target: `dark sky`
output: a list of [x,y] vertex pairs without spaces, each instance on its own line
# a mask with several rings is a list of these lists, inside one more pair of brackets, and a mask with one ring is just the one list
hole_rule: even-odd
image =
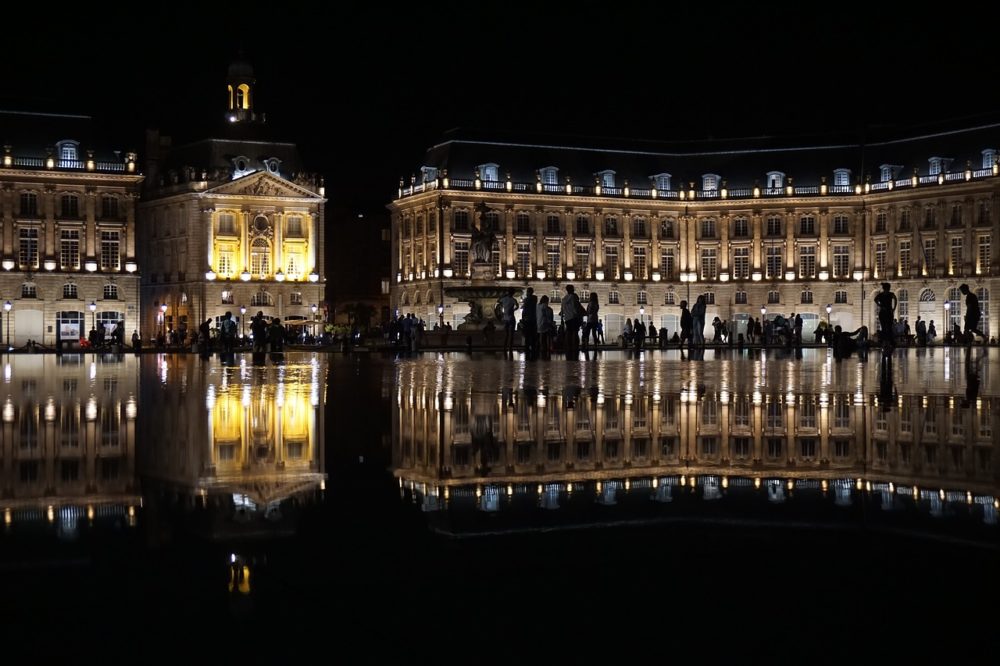
[[551,3],[477,5],[486,9],[471,14],[473,4],[419,3],[419,9],[395,10],[387,2],[353,5],[341,3],[322,5],[322,14],[292,4],[226,4],[206,11],[205,4],[144,5],[131,16],[90,6],[61,14],[49,31],[6,30],[1,99],[5,108],[26,104],[91,113],[108,122],[129,146],[142,150],[142,130],[150,125],[177,136],[202,136],[221,117],[226,65],[241,48],[258,73],[257,106],[282,135],[299,143],[311,169],[327,175],[327,194],[336,204],[360,211],[381,210],[393,195],[398,177],[418,170],[424,150],[450,128],[459,126],[665,139],[796,134],[914,123],[990,112],[998,105],[996,40],[980,16],[947,17],[948,4],[924,14],[907,3],[884,3],[883,9],[824,2],[822,17],[753,3],[753,9],[692,9],[676,3],[604,3],[564,10]]

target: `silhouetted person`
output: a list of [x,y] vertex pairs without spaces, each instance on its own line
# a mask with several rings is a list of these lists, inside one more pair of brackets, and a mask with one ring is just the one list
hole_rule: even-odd
[[881,284],[882,291],[876,295],[874,300],[878,310],[878,317],[880,328],[879,339],[883,346],[894,346],[894,315],[897,305],[897,298],[891,290],[891,285],[887,281]]
[[986,337],[983,332],[979,329],[979,323],[982,315],[978,297],[969,288],[967,284],[962,284],[959,288],[960,292],[966,296],[966,307],[964,319],[964,333],[966,337],[966,343],[970,346],[973,342],[972,333],[978,334],[985,345],[986,341]]
[[961,403],[961,407],[966,408],[974,406],[978,399],[980,386],[980,376],[979,359],[973,359],[972,355],[967,355],[965,361],[966,385],[966,392],[964,400]]

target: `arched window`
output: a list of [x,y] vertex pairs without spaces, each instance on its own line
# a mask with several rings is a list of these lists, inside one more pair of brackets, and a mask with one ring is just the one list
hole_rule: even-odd
[[597,173],[601,187],[609,188],[613,188],[617,185],[615,180],[616,172],[611,170],[605,170]]
[[770,304],[775,304],[780,303],[780,293],[777,291],[768,291],[767,302]]
[[250,109],[250,88],[248,84],[244,83],[239,85],[236,90],[236,106],[240,109]]
[[947,302],[949,303],[948,318],[948,324],[949,330],[956,325],[962,326],[962,314],[960,311],[960,305],[962,294],[958,288],[952,288],[948,290]]
[[251,298],[251,306],[261,307],[262,306],[273,306],[273,301],[271,295],[266,291],[262,290],[254,293]]
[[251,249],[251,266],[250,271],[252,275],[262,278],[267,277],[270,273],[270,261],[271,249],[270,244],[265,238],[257,238],[252,242]]
[[401,299],[401,305],[406,306],[410,305],[409,304],[409,298],[407,293],[403,292]]
[[777,171],[771,171],[766,174],[767,190],[779,190],[783,187],[783,183],[785,175],[783,172]]
[[558,168],[552,166],[545,167],[540,170],[540,176],[544,185],[558,185]]
[[839,168],[834,170],[834,186],[841,187],[846,187],[850,185],[851,170],[844,168]]
[[22,284],[21,291],[21,298],[37,298],[37,288],[35,283],[26,282]]
[[69,194],[61,195],[60,202],[60,216],[64,218],[79,218],[79,198],[75,195]]
[[982,150],[982,169],[992,169],[997,159],[997,151],[993,148]]
[[897,318],[908,317],[908,306],[909,298],[907,289],[900,289],[897,293]]
[[118,286],[114,284],[105,284],[103,290],[103,295],[104,299],[118,299],[119,295]]
[[935,302],[936,298],[934,291],[930,289],[925,289],[920,292],[919,299],[922,302]]
[[492,163],[479,165],[480,180],[487,182],[495,182],[499,180],[498,176],[499,172],[499,165]]
[[414,299],[413,304],[415,305],[419,305],[423,302],[422,301],[421,293],[419,291],[414,294]]
[[78,299],[78,289],[76,284],[68,283],[63,285],[63,299]]
[[101,215],[102,219],[114,219],[118,218],[119,214],[118,198],[110,195],[103,195],[101,199]]
[[59,158],[59,167],[68,167],[77,166],[74,164],[78,159],[78,142],[67,140],[58,142],[57,147]]
[[234,107],[234,91],[232,85],[227,85],[228,99],[228,107],[231,111]]

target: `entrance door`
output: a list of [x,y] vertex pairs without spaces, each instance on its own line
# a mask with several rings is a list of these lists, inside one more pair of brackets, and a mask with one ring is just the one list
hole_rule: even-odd
[[[17,348],[26,345],[29,339],[43,345],[43,310],[27,310],[17,309],[8,314],[13,316],[13,321],[9,322],[12,327],[10,343]],[[6,329],[3,334],[6,335]]]

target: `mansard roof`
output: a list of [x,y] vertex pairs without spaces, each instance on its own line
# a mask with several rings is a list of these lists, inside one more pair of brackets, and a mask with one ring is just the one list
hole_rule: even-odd
[[66,140],[79,142],[79,160],[87,159],[87,151],[92,151],[95,161],[123,163],[126,150],[133,149],[120,145],[116,145],[103,132],[91,116],[78,114],[41,111],[0,110],[0,146],[10,146],[13,153],[19,157],[43,159],[51,154],[57,143]]
[[965,119],[909,128],[869,130],[864,137],[857,134],[835,134],[789,137],[759,137],[689,141],[651,141],[594,137],[517,134],[462,130],[447,132],[443,141],[428,150],[423,164],[447,170],[450,178],[472,178],[478,164],[498,163],[501,180],[509,173],[514,182],[534,182],[538,168],[557,166],[561,182],[568,176],[575,185],[593,184],[595,172],[614,170],[621,186],[626,179],[635,187],[648,186],[650,176],[662,173],[673,174],[672,188],[687,187],[691,181],[699,188],[702,174],[718,174],[732,188],[763,184],[767,171],[781,171],[800,185],[819,184],[824,176],[831,185],[834,169],[850,168],[853,182],[862,182],[868,176],[877,183],[881,164],[901,165],[897,178],[929,174],[928,158],[945,154],[953,159],[951,170],[961,171],[970,161],[974,170],[982,167],[982,150],[1000,148],[1000,117]]

